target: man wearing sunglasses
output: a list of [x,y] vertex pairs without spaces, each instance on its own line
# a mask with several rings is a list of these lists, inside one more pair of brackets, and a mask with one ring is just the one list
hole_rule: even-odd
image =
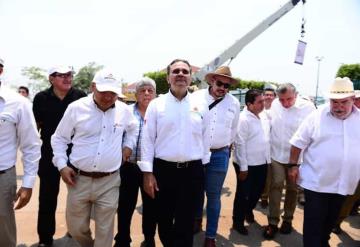
[[191,66],[186,60],[176,59],[167,66],[167,78],[170,88],[168,93],[151,101],[146,111],[141,144],[141,159],[138,163],[144,174],[144,189],[149,196],[154,198],[157,211],[159,237],[164,247],[193,247],[193,237],[192,228],[195,214],[196,200],[200,195],[204,177],[203,164],[209,163],[209,148],[206,130],[209,124],[206,117],[208,109],[201,104],[195,97],[188,92],[188,88],[191,82]]
[[39,246],[51,246],[53,241],[53,236],[55,233],[55,213],[57,205],[57,198],[59,191],[60,176],[59,172],[52,162],[53,152],[49,141],[69,104],[78,99],[87,95],[82,91],[72,87],[73,69],[68,66],[53,67],[49,71],[49,81],[51,85],[49,88],[36,94],[33,103],[33,111],[42,140],[41,155],[38,174],[40,179],[39,204],[38,221],[37,229],[39,237]]
[[[228,92],[230,85],[237,83],[236,79],[232,77],[230,67],[223,66],[218,68],[215,72],[207,74],[205,78],[209,84],[209,88],[200,90],[194,93],[195,97],[201,99],[204,105],[209,108],[209,116],[210,126],[207,133],[210,139],[210,148],[211,154],[210,163],[205,166],[205,190],[207,198],[207,204],[206,208],[207,216],[207,223],[205,237],[206,237],[204,247],[210,247],[215,246],[215,240],[218,224],[218,220],[221,207],[221,191],[227,171],[228,167],[230,152],[230,146],[233,142],[236,134],[240,110],[240,105],[238,100]],[[204,201],[204,192],[199,202],[193,229],[195,233],[201,231],[203,205]]]

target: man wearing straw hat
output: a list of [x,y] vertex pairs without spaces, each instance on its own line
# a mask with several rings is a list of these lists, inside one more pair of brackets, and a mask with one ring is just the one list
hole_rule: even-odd
[[[354,194],[360,178],[360,158],[358,149],[360,145],[360,130],[358,127],[360,119],[360,112],[354,105],[354,94],[353,83],[346,77],[344,78],[336,78],[330,89],[330,104],[321,107],[306,118],[302,123],[290,141],[291,145],[289,164],[292,168],[289,169],[289,180],[294,183],[297,181],[300,186],[304,188],[304,191],[306,203],[304,207],[303,241],[304,247],[313,246],[329,246],[328,242],[331,230],[335,223],[341,207],[346,195]],[[298,161],[301,151],[303,151],[303,163],[298,167]]]
[[[204,247],[215,246],[215,239],[218,225],[218,221],[221,207],[221,191],[228,168],[230,150],[230,146],[234,141],[237,129],[240,111],[240,105],[238,100],[229,93],[229,87],[233,84],[237,83],[237,79],[233,78],[229,67],[223,66],[217,69],[212,73],[208,73],[205,78],[209,84],[209,88],[200,90],[195,92],[194,96],[203,100],[204,105],[210,109],[208,114],[210,123],[208,130],[208,134],[210,138],[210,148],[211,154],[210,163],[205,166],[205,182],[204,187],[207,198],[207,204],[206,208],[207,216],[207,222]],[[201,225],[203,202],[203,197],[197,212],[194,228],[194,232],[201,231]]]

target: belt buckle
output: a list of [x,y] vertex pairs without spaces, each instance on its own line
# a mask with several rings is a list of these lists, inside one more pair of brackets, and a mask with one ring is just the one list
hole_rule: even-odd
[[176,168],[187,168],[189,164],[189,162],[177,162],[176,164]]

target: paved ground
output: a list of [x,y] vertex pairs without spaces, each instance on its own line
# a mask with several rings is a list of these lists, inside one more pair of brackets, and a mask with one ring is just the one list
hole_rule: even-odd
[[[284,235],[278,234],[273,241],[267,241],[262,238],[262,226],[267,224],[266,214],[268,210],[264,210],[259,207],[254,211],[256,223],[249,226],[249,236],[242,236],[235,232],[231,229],[232,223],[232,206],[236,183],[235,174],[231,166],[224,185],[222,197],[222,206],[217,239],[217,245],[226,247],[243,246],[289,246],[293,247],[302,246],[302,227],[303,211],[301,206],[297,208],[295,214],[295,218],[293,223],[295,230],[291,235]],[[39,181],[37,181],[34,189],[32,198],[29,204],[24,208],[16,212],[18,235],[18,247],[35,247],[38,240],[36,228],[37,222],[37,218]],[[341,225],[345,232],[338,236],[334,234],[331,235],[330,246],[349,246],[360,247],[360,216],[351,216]],[[62,182],[57,211],[57,226],[54,247],[73,247],[78,246],[74,241],[64,236],[66,232],[65,214],[66,196],[66,188]],[[138,206],[134,215],[132,229],[133,246],[136,247],[140,246],[143,239],[141,232],[141,200],[139,196]],[[195,235],[195,247],[201,247],[204,236],[203,232]],[[18,184],[20,185],[22,170],[18,165]],[[162,245],[157,238],[157,247]]]

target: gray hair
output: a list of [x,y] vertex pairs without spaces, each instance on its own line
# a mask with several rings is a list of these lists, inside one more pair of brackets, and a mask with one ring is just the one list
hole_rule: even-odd
[[296,87],[293,84],[289,83],[285,83],[280,85],[279,86],[276,91],[277,94],[283,94],[287,92],[289,90],[290,90],[294,93],[297,93]]
[[156,84],[154,80],[148,77],[144,77],[142,78],[138,81],[136,83],[136,92],[138,92],[140,88],[142,88],[144,86],[152,86],[156,92]]

